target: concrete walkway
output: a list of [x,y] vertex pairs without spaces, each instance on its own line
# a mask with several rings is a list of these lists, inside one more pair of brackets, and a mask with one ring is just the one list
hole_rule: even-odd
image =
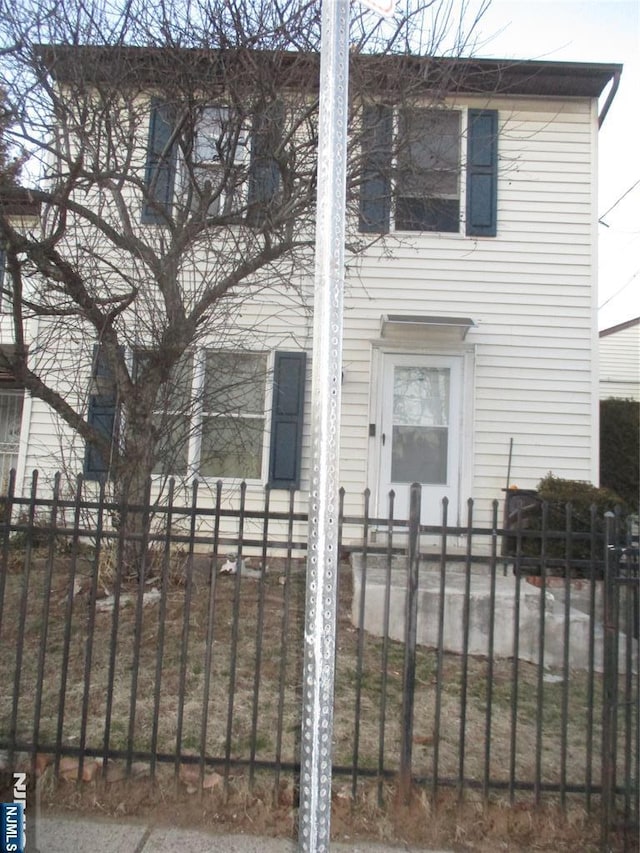
[[[47,814],[37,821],[35,844],[39,853],[117,853],[172,853],[178,850],[182,853],[295,853],[298,845],[292,840],[268,838],[246,835],[218,835],[201,831],[191,831],[178,828],[150,826],[144,823],[127,823],[108,820],[97,820]],[[411,846],[388,846],[366,841],[336,843],[331,845],[331,851],[337,853],[397,853],[401,851],[412,853],[424,853],[425,849]],[[446,851],[432,851],[432,853],[446,853]]]

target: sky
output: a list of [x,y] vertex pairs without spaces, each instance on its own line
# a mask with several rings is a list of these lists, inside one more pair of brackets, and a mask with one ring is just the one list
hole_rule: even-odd
[[[600,218],[598,247],[599,271],[598,318],[599,328],[604,329],[640,316],[640,141],[640,0],[493,0],[479,27],[480,43],[475,53],[480,56],[560,61],[611,62],[624,64],[620,86],[599,134],[599,165],[598,214]],[[601,107],[606,97],[606,90],[601,101]]]

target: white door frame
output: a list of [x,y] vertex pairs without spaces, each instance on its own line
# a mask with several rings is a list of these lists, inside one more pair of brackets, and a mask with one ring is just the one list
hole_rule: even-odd
[[456,358],[460,360],[460,404],[458,408],[458,462],[456,475],[457,497],[455,504],[450,503],[448,513],[448,525],[457,525],[466,515],[466,501],[471,495],[473,447],[474,383],[475,348],[473,344],[431,348],[416,346],[411,347],[391,345],[387,340],[373,343],[372,350],[371,413],[369,447],[368,481],[374,500],[377,517],[386,519],[388,512],[388,497],[382,493],[382,433],[384,397],[383,389],[385,372],[390,356],[403,355],[427,362],[431,359],[435,363],[439,360]]

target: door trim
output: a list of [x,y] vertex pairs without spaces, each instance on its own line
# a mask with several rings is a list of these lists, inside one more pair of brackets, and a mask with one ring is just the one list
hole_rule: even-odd
[[370,423],[375,425],[375,435],[369,435],[367,474],[367,484],[374,499],[375,510],[378,517],[385,518],[389,508],[381,493],[381,433],[385,358],[389,355],[403,355],[420,357],[461,357],[461,402],[459,416],[459,431],[458,506],[449,506],[448,523],[453,526],[466,518],[467,499],[472,496],[474,440],[473,434],[475,403],[475,345],[424,347],[417,345],[409,347],[380,340],[372,342],[371,363],[370,411]]

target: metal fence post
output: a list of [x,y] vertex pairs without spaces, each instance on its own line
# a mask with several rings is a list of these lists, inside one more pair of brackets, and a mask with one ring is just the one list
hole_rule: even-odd
[[608,842],[613,813],[615,797],[615,781],[616,769],[615,738],[617,667],[616,655],[618,638],[615,614],[615,580],[613,574],[613,567],[615,552],[615,546],[613,542],[613,526],[614,514],[608,511],[605,515],[605,541],[603,595],[603,692],[602,715],[602,812],[601,820],[602,848],[608,850]]
[[407,556],[407,577],[405,619],[405,649],[403,679],[402,730],[401,739],[400,772],[399,779],[401,796],[405,802],[409,802],[411,790],[412,749],[415,687],[419,567],[419,535],[421,511],[421,485],[414,482],[410,488],[409,538]]

